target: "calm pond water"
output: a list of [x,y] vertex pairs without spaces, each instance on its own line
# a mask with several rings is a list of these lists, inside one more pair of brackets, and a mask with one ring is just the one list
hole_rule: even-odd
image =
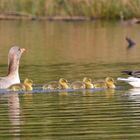
[[[119,23],[99,22],[55,22],[33,21],[0,21],[0,76],[6,75],[7,69],[7,56],[9,48],[13,45],[18,45],[27,48],[27,52],[22,57],[20,65],[20,76],[22,81],[27,77],[32,79],[35,85],[39,85],[40,86],[49,81],[57,80],[62,76],[71,82],[77,80],[81,80],[85,76],[91,77],[93,80],[103,79],[108,76],[112,76],[115,80],[118,77],[127,77],[119,72],[128,69],[140,69],[140,25],[124,25]],[[8,93],[0,92],[0,139],[5,140],[36,140],[40,139],[49,140],[82,140],[105,139],[109,140],[118,139],[140,139],[140,89],[134,89],[126,84],[117,82],[117,89],[113,90],[97,90],[65,92],[42,92],[42,90],[36,90],[31,93]],[[128,48],[125,38],[126,36],[131,37],[137,43],[133,48]]]

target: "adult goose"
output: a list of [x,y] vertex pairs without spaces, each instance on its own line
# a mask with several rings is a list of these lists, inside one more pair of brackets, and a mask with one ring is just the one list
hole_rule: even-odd
[[13,84],[20,83],[19,71],[19,67],[20,59],[22,55],[25,50],[25,48],[20,48],[17,46],[12,47],[9,51],[8,58],[8,71],[7,76],[3,77],[0,77],[0,89],[5,89],[9,87]]
[[121,72],[124,73],[128,75],[131,75],[127,78],[119,78],[121,77],[117,78],[117,80],[126,82],[127,83],[134,87],[140,88],[140,70],[136,71],[126,70]]

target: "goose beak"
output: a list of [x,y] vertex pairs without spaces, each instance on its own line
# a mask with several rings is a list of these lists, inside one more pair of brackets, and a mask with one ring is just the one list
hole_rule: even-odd
[[25,48],[21,48],[21,51],[22,53],[26,51],[26,49]]

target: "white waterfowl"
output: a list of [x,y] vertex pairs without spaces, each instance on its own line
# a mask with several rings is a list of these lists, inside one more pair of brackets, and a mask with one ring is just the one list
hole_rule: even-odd
[[20,59],[22,55],[22,54],[25,50],[25,48],[20,48],[16,46],[12,47],[9,51],[8,58],[8,71],[7,76],[3,77],[0,77],[0,89],[5,89],[12,85],[13,84],[20,83],[19,70],[19,65]]
[[134,87],[139,88],[140,88],[140,71],[134,71],[126,70],[121,72],[129,75],[131,76],[127,78],[120,78],[120,77],[116,79],[119,81],[123,81],[129,84]]
[[121,78],[120,77],[116,79],[119,81],[123,81],[129,84],[134,87],[139,88],[140,88],[140,78],[135,77]]

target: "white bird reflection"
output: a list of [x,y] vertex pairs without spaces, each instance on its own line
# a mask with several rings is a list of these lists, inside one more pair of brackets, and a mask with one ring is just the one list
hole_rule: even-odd
[[140,102],[140,88],[131,88],[133,89],[129,89],[127,93],[127,95],[128,95],[130,100],[132,100],[136,102]]
[[129,89],[128,93],[134,96],[135,95],[139,95],[140,97],[140,88],[131,88],[133,89]]

